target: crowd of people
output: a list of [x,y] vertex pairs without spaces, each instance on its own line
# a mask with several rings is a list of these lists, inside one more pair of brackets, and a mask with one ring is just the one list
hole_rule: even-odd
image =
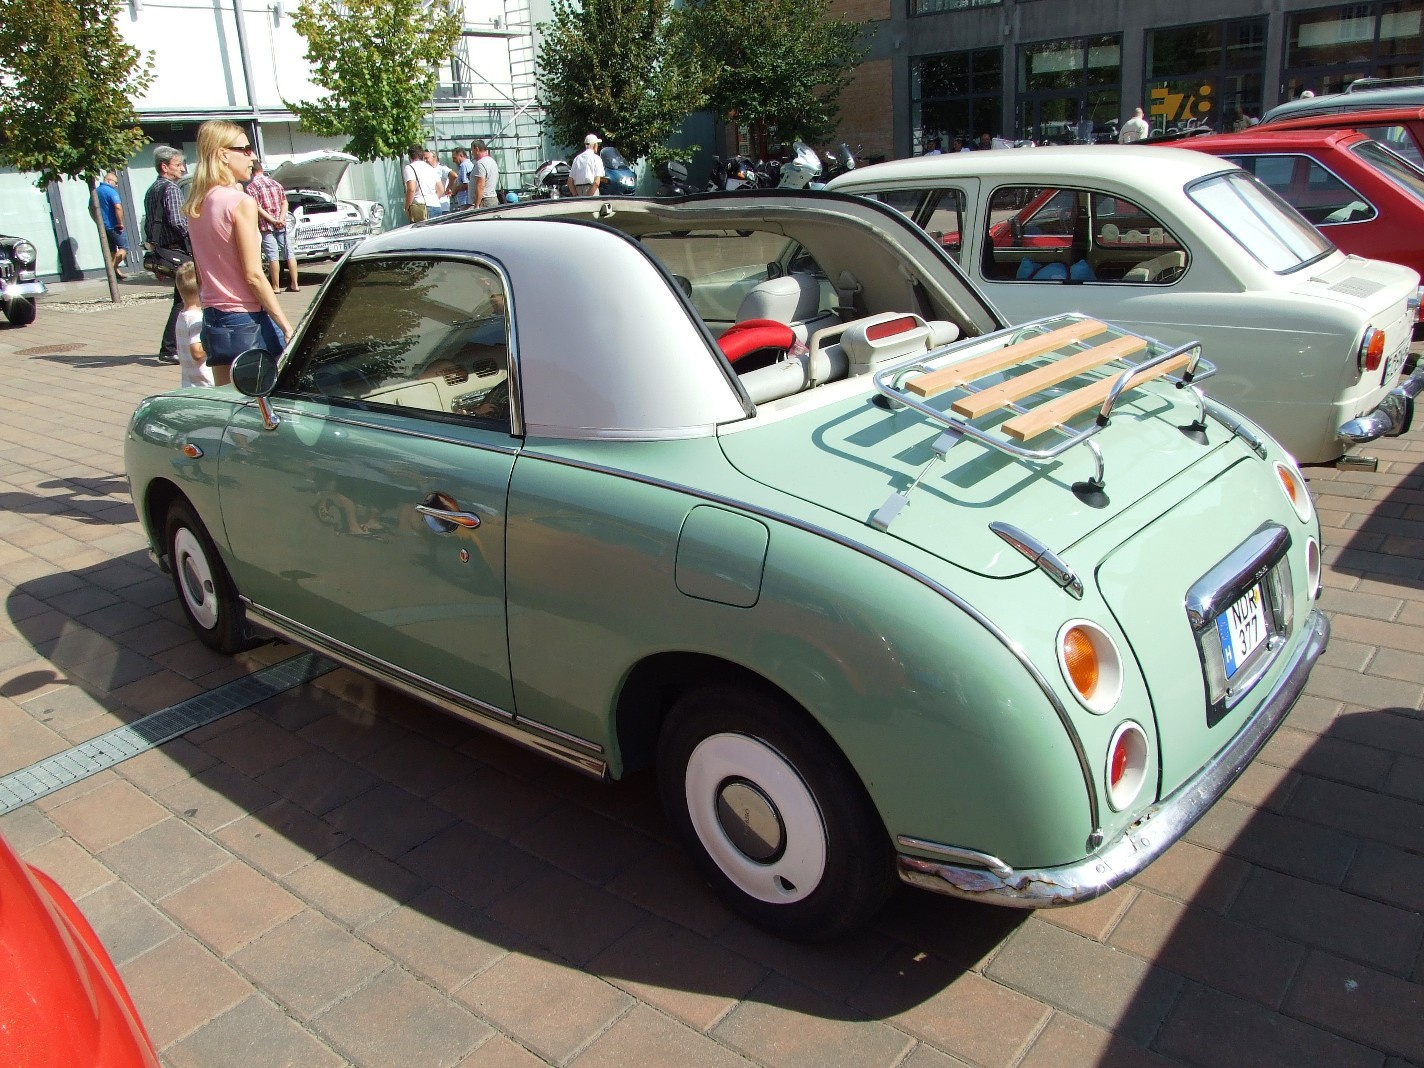
[[498,166],[491,155],[485,141],[477,139],[472,142],[468,154],[462,146],[453,151],[454,167],[444,163],[436,152],[417,145],[410,145],[402,174],[406,215],[410,222],[419,222],[438,217],[453,209],[493,206],[498,202]]

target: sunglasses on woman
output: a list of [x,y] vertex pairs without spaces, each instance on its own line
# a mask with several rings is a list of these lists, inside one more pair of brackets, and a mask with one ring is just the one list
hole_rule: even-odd
[[250,157],[254,155],[255,150],[253,145],[249,143],[242,145],[226,146],[228,150],[240,152]]

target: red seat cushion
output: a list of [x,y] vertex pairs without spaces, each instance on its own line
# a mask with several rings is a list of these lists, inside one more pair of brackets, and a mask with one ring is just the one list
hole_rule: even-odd
[[774,320],[760,319],[750,319],[733,324],[718,340],[718,344],[728,361],[733,362],[750,353],[765,348],[790,348],[796,337],[788,325]]

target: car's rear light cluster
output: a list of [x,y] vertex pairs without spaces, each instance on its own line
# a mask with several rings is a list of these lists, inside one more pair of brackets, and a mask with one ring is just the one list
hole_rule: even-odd
[[1108,762],[1106,772],[1106,793],[1109,804],[1117,812],[1129,807],[1137,798],[1147,777],[1148,743],[1142,728],[1129,720],[1120,725],[1114,733],[1108,749]]
[[1357,353],[1357,362],[1359,369],[1363,372],[1376,371],[1380,366],[1384,355],[1386,338],[1385,332],[1372,326],[1366,328]]
[[1309,521],[1312,513],[1312,503],[1305,481],[1298,470],[1285,463],[1277,461],[1274,466],[1276,475],[1284,493],[1301,522]]
[[1058,642],[1058,657],[1064,677],[1079,700],[1089,711],[1100,714],[1107,713],[1117,702],[1122,692],[1122,662],[1113,640],[1102,628],[1085,620],[1073,620],[1060,631]]

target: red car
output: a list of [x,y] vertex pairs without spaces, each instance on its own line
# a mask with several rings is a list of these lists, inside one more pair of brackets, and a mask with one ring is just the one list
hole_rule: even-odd
[[1295,130],[1356,130],[1385,145],[1417,167],[1424,169],[1424,107],[1412,106],[1327,113],[1282,119],[1263,124],[1258,129],[1262,131]]
[[1424,173],[1375,139],[1354,129],[1291,129],[1284,122],[1258,126],[1239,133],[1204,136],[1173,142],[1174,146],[1225,157],[1252,173],[1301,212],[1342,250],[1355,255],[1394,262],[1424,273]]
[[47,875],[21,861],[0,837],[0,1063],[7,1068],[158,1068],[159,1062],[128,993],[104,947],[72,899]]

